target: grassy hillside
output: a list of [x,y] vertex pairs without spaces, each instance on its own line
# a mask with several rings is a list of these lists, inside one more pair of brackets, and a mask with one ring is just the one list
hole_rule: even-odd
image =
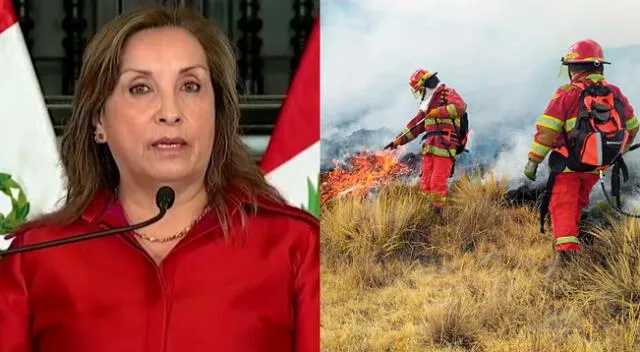
[[558,270],[553,264],[552,234],[540,234],[536,210],[531,208],[508,206],[503,200],[503,181],[475,176],[464,177],[451,186],[451,201],[441,219],[430,212],[428,204],[416,188],[399,185],[386,186],[378,196],[366,200],[344,197],[323,203],[321,223],[322,243],[322,351],[640,351],[640,225],[634,219],[608,220],[606,227],[587,229],[594,240],[569,267]]

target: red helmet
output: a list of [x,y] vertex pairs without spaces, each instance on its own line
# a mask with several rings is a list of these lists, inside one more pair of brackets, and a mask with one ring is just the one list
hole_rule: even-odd
[[592,63],[596,66],[600,64],[610,64],[610,62],[605,61],[602,48],[598,43],[590,39],[579,41],[571,46],[568,52],[561,60],[564,65],[586,63]]
[[431,77],[437,74],[437,72],[432,72],[427,70],[421,69],[417,69],[411,76],[409,82],[410,87],[412,94],[418,98],[422,97],[422,89],[426,80]]

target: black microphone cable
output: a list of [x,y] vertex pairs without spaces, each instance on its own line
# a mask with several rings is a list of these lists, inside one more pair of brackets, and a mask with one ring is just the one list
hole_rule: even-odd
[[41,249],[82,241],[135,230],[145,227],[160,220],[172,206],[175,200],[175,193],[173,189],[167,186],[163,186],[156,192],[156,205],[160,211],[157,215],[150,219],[140,223],[124,227],[84,234],[79,235],[59,240],[50,241],[22,247],[9,249],[10,250],[0,251],[0,258],[1,258],[9,254],[13,254]]

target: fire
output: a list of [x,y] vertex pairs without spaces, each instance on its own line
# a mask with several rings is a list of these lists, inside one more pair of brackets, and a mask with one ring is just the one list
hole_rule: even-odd
[[366,150],[355,154],[344,154],[344,161],[333,160],[334,165],[334,169],[322,175],[321,190],[321,200],[324,201],[333,197],[348,194],[356,196],[362,196],[366,194],[371,190],[390,183],[399,177],[407,175],[411,172],[410,168],[405,164],[399,161],[397,156],[398,152],[389,151],[373,152]]

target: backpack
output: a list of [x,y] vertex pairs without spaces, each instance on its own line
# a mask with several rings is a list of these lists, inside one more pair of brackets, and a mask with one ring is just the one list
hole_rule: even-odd
[[585,172],[604,170],[614,164],[616,160],[626,149],[630,139],[630,135],[626,128],[624,116],[624,107],[622,103],[613,93],[607,84],[602,81],[595,84],[584,87],[580,96],[578,114],[574,129],[565,135],[567,143],[566,162],[566,167],[574,171]]

